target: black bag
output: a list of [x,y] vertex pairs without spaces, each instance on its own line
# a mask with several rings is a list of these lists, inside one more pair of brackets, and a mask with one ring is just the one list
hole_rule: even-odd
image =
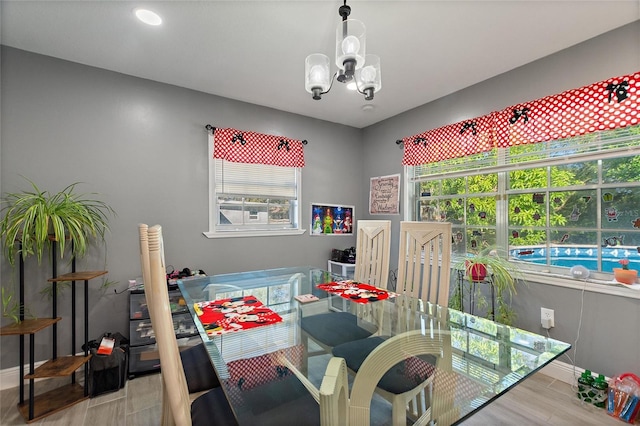
[[[89,352],[93,355],[89,361],[88,386],[89,397],[94,397],[104,393],[116,391],[124,387],[128,374],[129,340],[117,332],[115,333],[106,333],[98,340],[93,340],[88,343]],[[103,337],[113,338],[115,342],[112,352],[108,355],[96,354]]]
[[356,260],[356,251],[355,246],[344,250],[332,249],[331,260],[342,263],[350,263],[355,264]]

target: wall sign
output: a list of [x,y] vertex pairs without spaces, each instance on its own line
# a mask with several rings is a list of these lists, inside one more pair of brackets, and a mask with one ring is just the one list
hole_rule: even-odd
[[370,189],[369,212],[371,214],[399,214],[399,200],[400,193],[399,189],[400,185],[400,174],[378,177],[374,177],[370,179]]

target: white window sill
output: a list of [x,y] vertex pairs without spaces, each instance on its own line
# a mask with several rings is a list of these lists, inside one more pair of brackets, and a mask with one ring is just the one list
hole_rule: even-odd
[[202,232],[208,239],[224,238],[258,237],[273,236],[286,236],[301,235],[305,233],[306,229],[287,230],[283,229],[284,230],[264,231],[259,231],[255,230],[251,231],[238,231],[216,232]]
[[531,271],[527,271],[527,276],[526,281],[530,283],[553,285],[556,286],[581,290],[584,288],[586,291],[636,299],[640,299],[640,291],[612,281],[608,281],[593,279],[581,280],[573,279],[565,275],[550,273],[543,273]]

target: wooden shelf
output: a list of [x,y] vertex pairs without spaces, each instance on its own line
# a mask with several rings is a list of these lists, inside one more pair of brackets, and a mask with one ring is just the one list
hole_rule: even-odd
[[[57,323],[63,318],[57,317],[57,300],[55,292],[52,318],[36,319],[30,319],[0,328],[0,336],[6,336],[15,335],[20,336],[20,354],[19,367],[20,375],[24,375],[20,380],[19,398],[18,409],[27,423],[32,423],[84,400],[89,398],[88,391],[88,367],[87,362],[91,359],[91,355],[81,355],[57,356]],[[54,277],[46,281],[52,283],[53,290],[57,292],[56,282],[67,282],[84,281],[84,344],[88,345],[88,280],[105,275],[109,271],[90,271],[73,272],[57,276],[56,269],[55,243],[52,247],[53,262],[52,267]],[[34,334],[48,327],[52,327],[53,344],[52,349],[52,359],[35,369],[34,354],[35,338]],[[53,377],[68,377],[71,376],[71,383],[34,397],[35,379]],[[76,320],[75,285],[72,289],[72,299],[71,314],[73,321],[71,340],[75,348],[76,334],[75,318]],[[20,266],[20,304],[24,306],[24,259],[19,256]],[[25,354],[24,335],[29,335],[29,373],[25,375],[24,363]],[[84,365],[84,386],[77,384],[75,378],[75,372]],[[29,399],[24,399],[25,379],[29,381]],[[75,271],[76,266],[74,257],[71,270]]]
[[25,375],[25,379],[52,377],[66,377],[71,375],[80,367],[89,361],[91,355],[86,356],[64,356],[49,360],[35,369],[34,374],[29,374]]
[[60,321],[62,318],[59,317],[55,318],[44,318],[23,320],[22,322],[9,325],[0,328],[0,336],[21,335],[33,334],[46,328]]
[[83,271],[79,272],[74,272],[61,275],[47,280],[49,282],[75,281],[81,281],[90,280],[97,277],[104,275],[108,273],[108,271]]
[[88,398],[85,394],[83,386],[75,383],[62,386],[40,395],[35,396],[33,401],[34,413],[34,418],[29,421],[29,405],[30,399],[18,404],[18,409],[21,414],[27,423],[31,423],[39,420],[47,416],[67,408]]

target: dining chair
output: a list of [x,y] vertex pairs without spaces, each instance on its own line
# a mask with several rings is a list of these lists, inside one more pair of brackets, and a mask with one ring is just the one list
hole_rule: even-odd
[[160,356],[161,373],[163,384],[162,421],[163,425],[175,424],[179,426],[216,424],[221,425],[237,425],[234,414],[221,387],[214,388],[198,397],[192,402],[190,401],[187,383],[175,334],[166,284],[166,275],[161,227],[157,225],[150,228],[140,225],[141,261],[144,270],[148,266],[148,279],[145,283],[145,289],[152,323]]
[[[208,355],[203,343],[198,344],[179,351],[186,378],[188,389],[190,394],[201,392],[220,386],[220,383]],[[148,224],[139,224],[140,254],[140,258],[143,282],[148,284],[151,280],[148,254]],[[149,306],[152,306],[152,294],[146,292],[145,296]]]
[[[396,305],[409,304],[398,308],[399,315],[396,319],[396,327],[401,331],[409,329],[414,314],[426,308],[426,302],[447,306],[450,282],[451,244],[451,223],[439,222],[409,222],[403,221],[400,225],[400,234],[398,268],[396,292],[407,297],[396,299]],[[430,381],[425,381],[422,386],[417,387],[405,380],[407,366],[405,365],[390,372],[378,386],[376,392],[392,403],[395,419],[405,418],[407,413],[412,418],[421,416],[428,401],[424,401],[427,396],[424,390]],[[367,339],[356,340],[337,345],[332,350],[333,355],[345,359],[346,366],[353,374],[359,372],[367,356],[390,337],[381,334]],[[420,357],[422,362],[433,363],[434,359],[428,356]]]
[[[305,338],[310,338],[322,348],[324,353],[330,352],[332,348],[343,343],[369,337],[376,333],[376,324],[379,320],[380,311],[374,303],[366,305],[352,306],[353,312],[327,312],[306,316],[301,319],[301,327]],[[357,231],[356,250],[356,260],[353,281],[365,283],[386,289],[389,272],[391,221],[387,220],[358,220],[356,224]],[[363,320],[367,321],[368,327],[363,326]]]
[[447,222],[426,222],[404,221],[400,223],[400,238],[397,283],[397,292],[410,295],[421,300],[445,306],[448,304],[451,266],[452,226]]
[[[432,358],[434,367],[448,369],[445,357],[446,352],[443,336],[449,332],[437,332],[414,330],[397,335],[386,340],[374,349],[363,362],[353,381],[350,393],[349,391],[348,368],[344,358],[334,357],[330,360],[320,388],[321,424],[327,425],[369,426],[370,422],[372,397],[380,382],[401,364],[405,364],[412,360],[421,359],[427,356]],[[434,420],[432,406],[430,406],[418,418],[413,421],[413,425],[424,425]],[[424,377],[408,376],[403,379],[414,387],[421,385]],[[404,415],[396,419],[394,411],[392,422],[393,426],[406,425],[407,421]],[[448,422],[436,419],[439,425],[444,425]],[[442,406],[439,400],[433,405]],[[447,395],[446,391],[442,394]]]

